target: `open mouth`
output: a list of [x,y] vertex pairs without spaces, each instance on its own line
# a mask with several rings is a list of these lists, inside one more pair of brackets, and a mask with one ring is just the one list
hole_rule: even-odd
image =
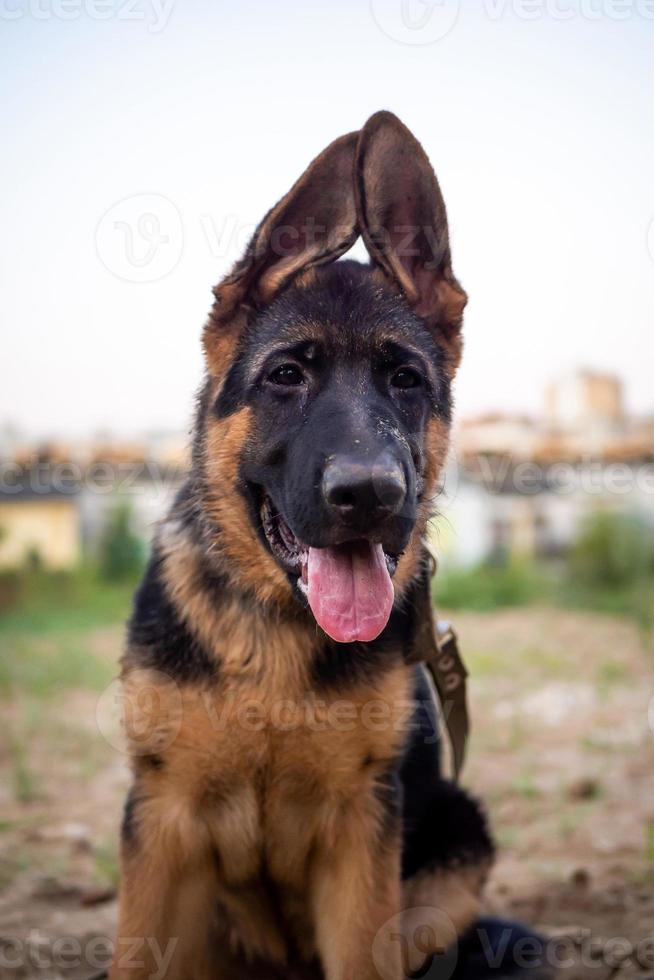
[[388,622],[394,601],[394,588],[391,580],[397,565],[397,557],[386,552],[381,544],[360,539],[324,548],[315,548],[304,544],[296,537],[284,519],[275,508],[270,498],[266,496],[261,507],[261,517],[264,533],[272,553],[285,570],[298,577],[298,587],[305,596],[319,625],[333,639],[339,642],[370,641],[380,634]]

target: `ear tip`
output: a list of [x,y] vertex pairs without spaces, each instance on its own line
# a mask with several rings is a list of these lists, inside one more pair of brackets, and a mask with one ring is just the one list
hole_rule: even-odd
[[366,159],[372,159],[378,154],[387,154],[394,149],[401,148],[411,154],[416,164],[428,170],[436,181],[429,158],[421,143],[410,129],[395,114],[388,110],[380,110],[372,115],[361,129],[357,147],[357,160],[356,167],[360,172],[365,163]]
[[370,133],[384,127],[388,127],[405,132],[409,132],[404,123],[400,120],[398,116],[389,110],[379,110],[369,117],[362,129],[362,132]]

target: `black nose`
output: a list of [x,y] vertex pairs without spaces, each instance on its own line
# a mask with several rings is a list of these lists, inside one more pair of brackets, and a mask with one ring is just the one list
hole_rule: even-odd
[[388,453],[382,453],[371,463],[367,461],[345,456],[332,457],[324,470],[322,486],[324,499],[329,509],[347,524],[359,526],[363,529],[387,517],[397,514],[403,506],[407,490],[405,477],[400,464]]

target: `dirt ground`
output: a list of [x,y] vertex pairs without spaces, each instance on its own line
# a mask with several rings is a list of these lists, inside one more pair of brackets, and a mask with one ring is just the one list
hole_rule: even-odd
[[[453,617],[469,669],[473,737],[463,782],[487,803],[500,854],[486,893],[488,910],[535,924],[547,934],[565,936],[564,949],[574,951],[577,963],[564,976],[625,980],[654,978],[654,698],[652,641],[629,622],[602,616],[543,609],[522,609],[480,614],[458,613]],[[97,691],[65,689],[45,700],[18,697],[3,707],[5,743],[0,746],[0,977],[82,978],[105,966],[116,915],[117,833],[127,776],[124,756],[97,730]],[[121,629],[89,630],[84,639],[89,655],[113,664],[121,648]]]

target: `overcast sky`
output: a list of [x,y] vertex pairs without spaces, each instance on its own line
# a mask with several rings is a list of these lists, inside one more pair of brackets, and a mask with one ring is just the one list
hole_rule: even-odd
[[0,287],[2,327],[0,424],[10,421],[32,434],[79,434],[105,427],[120,433],[186,427],[202,368],[199,340],[213,285],[241,251],[250,228],[325,144],[383,107],[395,111],[421,139],[437,171],[449,210],[455,270],[469,293],[464,363],[456,390],[460,416],[488,409],[538,411],[547,380],[576,365],[615,370],[625,378],[630,409],[654,413],[654,114],[654,2],[641,0],[485,0],[470,6],[430,0],[69,0],[0,0],[0,71],[2,110]]

